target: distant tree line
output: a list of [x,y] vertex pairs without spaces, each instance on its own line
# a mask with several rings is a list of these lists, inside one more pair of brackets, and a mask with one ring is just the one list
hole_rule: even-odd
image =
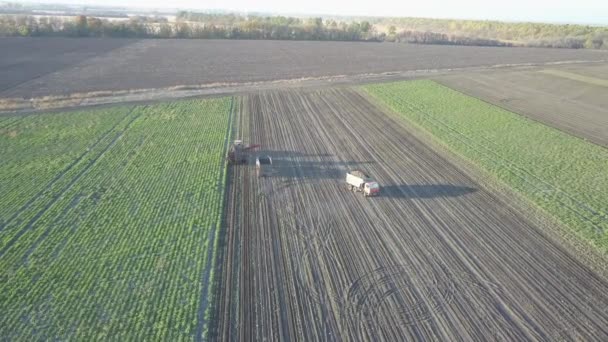
[[163,25],[169,25],[166,18],[162,17],[157,18],[153,17],[131,17],[126,20],[111,20],[95,17],[89,17],[81,15],[65,19],[64,17],[50,16],[8,15],[2,15],[0,18],[0,36],[31,36],[35,37],[54,36],[81,37],[135,37],[142,38],[158,36],[159,27]]
[[181,11],[177,13],[177,21],[185,22],[195,26],[200,25],[206,28],[224,29],[228,31],[229,38],[262,39],[297,40],[329,40],[352,41],[379,41],[384,37],[379,35],[368,21],[344,21],[328,20],[318,17],[302,19],[302,18],[279,16],[264,16],[250,15],[201,13]]
[[406,30],[398,33],[393,34],[387,39],[392,41],[399,42],[422,44],[456,45],[477,46],[497,46],[499,47],[512,46],[511,43],[490,39],[476,38],[461,36],[451,35],[441,33],[413,31]]
[[486,46],[533,46],[540,47],[608,49],[608,27],[601,27],[577,25],[561,25],[530,23],[508,23],[492,21],[404,18],[330,18],[301,18],[277,16],[202,13],[181,11],[177,13],[176,20],[169,23],[166,17],[144,16],[111,19],[85,16],[64,17],[21,15],[0,15],[0,36],[51,36],[96,37],[163,38],[220,39],[257,39],[302,40],[367,41],[383,41],[425,44],[475,45]]
[[49,36],[161,38],[228,39],[266,39],[289,40],[329,40],[352,41],[379,41],[384,37],[375,32],[372,25],[367,22],[346,22],[325,21],[321,18],[304,19],[289,17],[267,17],[249,16],[244,18],[232,19],[232,15],[223,15],[219,18],[207,17],[214,20],[204,21],[198,21],[196,15],[181,11],[176,22],[168,22],[166,18],[136,17],[131,17],[127,20],[110,20],[101,18],[82,16],[77,16],[70,20],[65,20],[59,17],[40,17],[17,15],[6,15],[0,16],[0,36]]
[[[370,22],[376,26],[391,28],[396,32],[412,31],[437,33],[477,39],[485,39],[504,42],[517,46],[551,47],[564,48],[583,48],[608,49],[608,27],[604,26],[575,25],[571,24],[553,24],[524,22],[520,23],[492,21],[413,18],[369,18]],[[388,39],[395,37],[391,35]]]

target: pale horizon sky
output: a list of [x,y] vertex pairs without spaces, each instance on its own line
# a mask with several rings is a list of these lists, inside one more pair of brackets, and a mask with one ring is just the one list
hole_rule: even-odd
[[382,0],[360,2],[341,0],[309,0],[294,2],[275,0],[260,0],[256,1],[234,0],[212,1],[180,0],[167,1],[161,0],[34,0],[26,2],[96,5],[148,8],[170,8],[208,10],[225,10],[243,12],[263,12],[281,14],[304,15],[308,14],[329,15],[362,16],[419,17],[519,21],[575,23],[608,25],[608,0],[582,0],[574,1],[554,0],[515,0],[505,1],[461,0],[457,1],[425,0],[408,1]]

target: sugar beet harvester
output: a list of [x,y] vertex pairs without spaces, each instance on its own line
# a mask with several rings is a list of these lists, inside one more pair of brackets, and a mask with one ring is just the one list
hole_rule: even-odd
[[258,144],[243,144],[243,140],[235,140],[230,147],[226,158],[229,164],[240,164],[247,163],[249,159],[249,151],[262,146]]

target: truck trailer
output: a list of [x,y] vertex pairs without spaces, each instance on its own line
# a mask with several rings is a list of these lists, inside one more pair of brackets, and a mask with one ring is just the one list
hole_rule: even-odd
[[362,192],[365,197],[373,196],[377,196],[380,192],[380,188],[379,184],[363,172],[360,170],[354,170],[347,173],[346,176],[346,182],[350,191],[357,192]]
[[258,156],[256,159],[256,168],[257,176],[260,177],[266,177],[272,175],[273,171],[272,164],[272,158],[269,156]]

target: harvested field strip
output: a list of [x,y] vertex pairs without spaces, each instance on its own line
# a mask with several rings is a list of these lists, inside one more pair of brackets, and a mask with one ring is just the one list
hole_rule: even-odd
[[[258,179],[251,164],[231,168],[225,249],[221,255],[222,284],[218,287],[219,303],[210,337],[219,340],[409,340],[472,340],[492,338],[498,340],[602,339],[608,336],[608,313],[602,311],[608,301],[606,280],[595,275],[526,219],[503,195],[488,192],[454,164],[414,137],[398,121],[387,116],[358,93],[345,89],[314,92],[285,91],[257,94],[245,98],[240,114],[240,135],[248,141],[263,144],[260,153],[273,156],[274,176]],[[383,185],[382,196],[367,199],[346,189],[343,178],[346,170],[363,168]]]
[[[88,139],[86,154],[72,153],[73,158],[80,159],[71,166],[55,169],[60,178],[38,184],[39,189],[29,192],[40,197],[25,207],[13,207],[20,214],[2,231],[2,257],[0,261],[0,311],[0,334],[8,339],[23,340],[75,339],[162,340],[196,339],[202,297],[208,296],[206,281],[214,281],[208,262],[216,247],[210,235],[216,232],[221,221],[224,166],[223,162],[231,99],[222,99],[184,101],[152,106],[138,106],[126,111],[119,110],[115,122]],[[18,136],[15,140],[3,141],[10,148],[2,150],[2,157],[13,158],[20,147],[40,136],[46,125],[56,126],[58,121],[69,127],[104,117],[105,113],[97,113],[89,119],[87,111],[56,115],[40,115],[38,124],[31,127],[31,135]],[[45,144],[34,145],[31,153],[37,154],[54,140],[50,137]],[[2,178],[0,185],[3,190],[11,178]],[[31,176],[38,170],[24,169]],[[11,214],[2,212],[3,221]]]
[[554,76],[561,77],[581,82],[587,83],[604,87],[608,87],[608,80],[583,75],[565,71],[561,70],[549,69],[545,69],[540,71],[540,72]]
[[393,110],[427,130],[456,152],[463,155],[511,186],[560,220],[604,253],[608,251],[608,150],[554,129],[454,91],[431,81],[414,81],[365,86],[366,91]]

